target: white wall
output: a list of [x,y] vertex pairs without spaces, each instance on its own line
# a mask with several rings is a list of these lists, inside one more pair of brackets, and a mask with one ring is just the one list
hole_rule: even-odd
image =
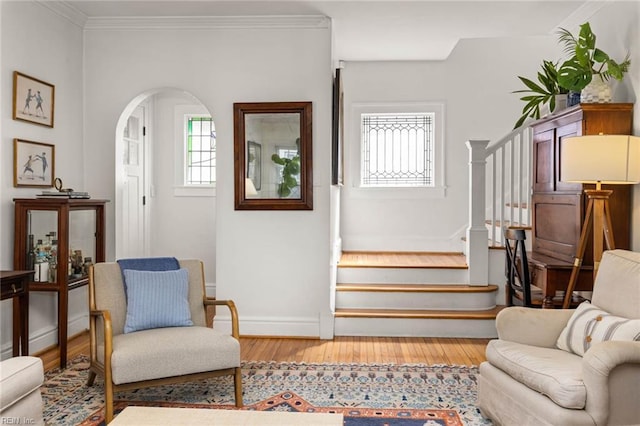
[[[210,29],[155,29],[127,31],[110,21],[108,29],[89,22],[85,33],[85,128],[92,136],[86,138],[87,189],[106,198],[114,198],[114,147],[116,122],[121,112],[131,99],[144,92],[165,87],[179,88],[199,98],[215,119],[217,135],[216,241],[210,244],[211,250],[216,250],[216,296],[233,299],[239,308],[242,334],[320,335],[320,318],[329,318],[329,188],[331,92],[330,31],[327,20],[320,20],[318,25],[289,25],[285,19],[278,29],[258,29],[245,27],[230,29],[212,24]],[[314,211],[234,211],[233,204],[233,103],[257,101],[313,101],[313,137]],[[107,254],[111,259],[114,254],[114,211],[111,205],[107,217]],[[175,230],[189,229],[188,219],[176,216],[172,217]],[[184,244],[189,244],[190,238],[181,237]]]
[[[640,96],[640,2],[631,2],[619,1],[614,3],[608,3],[595,15],[589,21],[593,31],[597,37],[597,46],[617,60],[621,60],[630,52],[631,65],[630,70],[622,82],[615,84],[614,101],[634,103],[633,134],[640,135],[640,106],[637,102]],[[632,205],[631,250],[640,251],[640,184],[634,187],[632,193]]]
[[[470,139],[485,139],[496,140],[511,131],[523,105],[518,96],[510,92],[523,88],[516,75],[535,76],[542,58],[555,58],[561,54],[553,36],[535,38],[462,40],[445,62],[347,62],[343,72],[345,96],[345,159],[347,167],[342,195],[342,219],[341,232],[344,248],[354,250],[417,250],[462,251],[461,239],[468,225],[468,152],[465,142]],[[371,102],[377,103],[400,102],[442,102],[445,106],[445,196],[419,190],[388,190],[357,188],[357,176],[353,173],[359,166],[357,155],[359,148],[358,116],[354,112],[354,105]]]
[[[176,171],[178,163],[182,164],[184,155],[179,155],[178,150],[184,150],[184,125],[182,116],[184,112],[209,114],[205,107],[191,96],[176,90],[164,90],[152,96],[152,110],[151,153],[152,175],[151,184],[154,189],[149,199],[150,216],[150,256],[170,256],[201,259],[205,266],[205,278],[209,288],[215,283],[216,269],[216,247],[215,243],[216,215],[216,204],[215,189],[198,189],[186,190],[178,186],[176,173],[183,179],[183,167]],[[176,119],[176,109],[180,111],[180,119]],[[218,118],[213,117],[215,125]]]
[[[51,11],[44,5],[32,2],[17,2],[1,1],[0,6],[2,10],[0,35],[1,45],[0,82],[2,93],[1,115],[0,172],[0,198],[0,263],[3,270],[13,269],[13,246],[14,230],[13,198],[32,197],[42,189],[13,188],[13,137],[55,145],[55,175],[64,181],[64,185],[80,191],[84,189],[83,137],[82,130],[83,113],[82,84],[82,32],[81,28]],[[55,119],[53,129],[12,119],[13,74],[14,70],[45,81],[55,86]],[[57,343],[56,294],[39,292],[30,294],[30,353]],[[87,291],[86,287],[71,291],[69,301],[69,335],[74,334],[88,327]],[[10,300],[4,300],[1,309],[1,358],[7,358],[11,352],[12,309]]]

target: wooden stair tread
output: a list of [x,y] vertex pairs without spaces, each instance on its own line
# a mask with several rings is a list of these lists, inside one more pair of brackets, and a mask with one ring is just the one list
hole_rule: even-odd
[[477,319],[481,320],[490,319],[495,319],[496,315],[505,307],[501,305],[489,310],[412,310],[390,309],[336,309],[335,314],[335,318],[382,318],[405,319]]
[[337,284],[336,291],[353,292],[394,292],[417,293],[475,293],[494,292],[498,290],[498,286],[494,285],[481,286],[433,284]]
[[447,269],[468,269],[466,258],[462,253],[454,252],[399,252],[355,251],[343,251],[337,267],[341,268],[421,268],[428,269],[432,268]]
[[494,225],[497,227],[501,227],[506,226],[509,228],[515,229],[519,229],[532,230],[532,226],[530,225],[521,224],[517,222],[512,222],[508,220],[506,220],[502,222],[499,220],[492,221],[491,219],[486,219],[485,222],[488,225]]

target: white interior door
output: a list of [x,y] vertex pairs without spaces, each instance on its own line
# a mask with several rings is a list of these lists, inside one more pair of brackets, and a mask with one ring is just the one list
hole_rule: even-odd
[[122,189],[121,217],[122,221],[120,240],[121,239],[119,258],[138,257],[148,256],[148,250],[146,242],[146,220],[147,210],[145,194],[145,107],[141,105],[137,107],[129,117],[125,126],[122,139],[123,147],[123,165],[124,179]]

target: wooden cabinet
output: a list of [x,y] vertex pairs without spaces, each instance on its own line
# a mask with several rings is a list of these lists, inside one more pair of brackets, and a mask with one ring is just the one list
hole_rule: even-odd
[[61,197],[56,198],[14,199],[15,209],[14,269],[34,271],[33,278],[28,281],[28,291],[55,292],[57,296],[58,318],[58,343],[60,350],[60,367],[65,369],[67,361],[68,294],[70,290],[87,285],[88,279],[86,268],[89,263],[105,261],[105,208],[106,200],[82,199],[72,199]]
[[[569,269],[573,263],[585,215],[587,200],[583,191],[596,185],[562,182],[561,156],[563,139],[574,136],[601,134],[631,134],[632,128],[633,104],[627,103],[610,104],[580,104],[535,122],[533,128],[532,214],[533,218],[531,266],[541,271],[538,276],[547,277],[563,277],[567,274],[545,271],[550,268]],[[610,189],[614,191],[610,199],[610,203],[616,248],[628,248],[630,244],[631,192],[628,185],[607,186],[603,184],[603,189]],[[593,263],[591,242],[586,250],[583,265],[586,272]],[[554,283],[553,287],[562,288],[563,283]],[[581,271],[581,282],[584,284]]]

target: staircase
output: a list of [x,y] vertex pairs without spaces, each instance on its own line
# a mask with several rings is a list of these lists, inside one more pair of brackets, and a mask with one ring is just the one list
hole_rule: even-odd
[[504,288],[493,283],[504,283],[504,252],[498,249],[503,247],[502,230],[503,226],[515,226],[528,229],[531,223],[530,196],[532,168],[531,160],[532,130],[526,125],[513,131],[495,143],[487,141],[468,141],[470,196],[469,214],[470,220],[462,253],[417,253],[343,252],[337,268],[334,336],[410,336],[433,337],[496,337],[495,316],[503,308]]
[[494,285],[474,286],[467,285],[468,269],[465,256],[460,253],[370,252],[343,252],[338,268],[336,291],[335,336],[410,336],[433,337],[495,337],[494,318],[501,307],[495,305],[498,287]]

